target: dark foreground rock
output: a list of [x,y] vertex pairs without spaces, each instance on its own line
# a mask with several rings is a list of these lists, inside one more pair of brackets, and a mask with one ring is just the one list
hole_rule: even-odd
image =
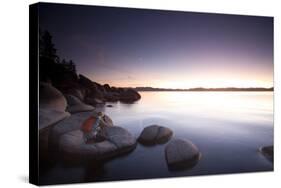
[[138,139],[139,142],[144,145],[152,145],[166,143],[171,137],[173,133],[172,130],[171,130],[168,128],[156,125],[150,125],[152,126],[145,127],[141,133]]
[[262,147],[261,146],[260,151],[269,161],[273,162],[274,158],[274,147],[272,146],[264,146],[266,147]]
[[136,148],[136,141],[134,137],[125,129],[120,127],[112,126],[114,127],[106,127],[104,131],[104,135],[105,139],[104,141],[88,144],[84,142],[83,137],[83,132],[80,130],[75,130],[67,133],[61,136],[59,143],[59,150],[66,161],[75,161],[79,160],[84,161],[95,161],[104,160],[124,154],[129,152]]
[[71,113],[75,113],[79,112],[90,111],[94,110],[94,107],[90,105],[85,104],[78,98],[72,95],[65,95],[67,102],[67,107],[66,111],[67,111]]
[[177,139],[175,139],[168,143],[168,144],[165,148],[165,153],[166,161],[170,170],[180,170],[184,169],[191,168],[196,165],[200,158],[200,153],[198,149],[191,141],[187,140]]

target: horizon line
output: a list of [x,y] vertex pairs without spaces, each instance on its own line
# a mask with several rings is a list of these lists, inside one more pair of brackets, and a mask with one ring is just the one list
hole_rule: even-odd
[[133,87],[137,90],[149,91],[154,90],[158,91],[162,90],[179,91],[206,91],[210,90],[219,91],[240,91],[238,90],[247,91],[272,91],[274,90],[274,86],[270,87],[211,87],[209,88],[205,87],[201,87],[183,88],[161,88],[146,86],[141,86],[139,87]]

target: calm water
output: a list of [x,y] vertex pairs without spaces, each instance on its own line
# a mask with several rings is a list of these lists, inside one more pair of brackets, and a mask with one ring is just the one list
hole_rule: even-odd
[[57,182],[65,182],[70,181],[75,182],[149,178],[166,177],[206,174],[246,172],[257,171],[266,171],[273,170],[273,165],[258,152],[258,147],[273,144],[273,92],[141,92],[141,100],[133,104],[112,103],[112,108],[106,107],[102,109],[105,113],[109,115],[117,126],[121,126],[127,129],[134,135],[138,137],[143,128],[152,124],[156,124],[168,127],[174,131],[173,138],[184,138],[190,140],[197,145],[202,154],[202,158],[194,168],[181,171],[169,171],[166,164],[164,152],[165,144],[151,147],[145,147],[139,144],[135,150],[128,155],[111,160],[100,167],[84,166],[65,167],[62,165],[58,165],[45,175],[42,181]]

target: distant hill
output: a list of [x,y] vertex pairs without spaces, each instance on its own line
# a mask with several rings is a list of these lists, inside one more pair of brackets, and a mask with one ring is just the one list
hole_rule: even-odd
[[144,87],[136,87],[135,89],[138,91],[273,91],[274,89],[273,87],[269,88],[256,87],[242,88],[231,87],[221,88],[205,88],[201,87],[195,88],[184,89],[180,89],[162,88]]

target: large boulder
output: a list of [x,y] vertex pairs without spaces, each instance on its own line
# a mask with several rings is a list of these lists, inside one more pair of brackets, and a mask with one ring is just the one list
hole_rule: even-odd
[[53,109],[59,111],[65,111],[65,110],[67,106],[67,102],[65,98],[61,92],[50,84],[51,83],[45,83],[41,82],[39,86],[39,106],[40,108]]
[[61,92],[54,87],[49,83],[45,83],[41,82],[39,88],[39,130],[43,129],[56,123],[71,115],[67,112],[65,112],[66,106],[67,108],[67,103],[65,98]]
[[170,141],[165,148],[165,153],[166,161],[170,170],[180,170],[188,168],[190,168],[196,165],[199,160],[201,155],[198,149],[192,142],[188,140],[179,139],[175,139],[171,141]]
[[[52,149],[52,150],[56,152],[58,145],[59,140],[62,135],[75,130],[80,130],[80,129],[82,125],[88,118],[93,118],[91,117],[97,116],[97,112],[93,111],[95,112],[82,112],[73,114],[68,118],[67,118],[60,122],[55,125],[50,132],[49,146],[50,145]],[[113,122],[110,117],[109,117],[106,115],[105,114],[102,120],[101,119],[100,125],[104,127],[111,127],[113,126]]]
[[65,160],[70,161],[95,161],[104,160],[132,151],[136,146],[136,140],[126,129],[119,127],[113,126],[115,127],[106,127],[104,131],[105,133],[105,139],[104,141],[88,144],[84,142],[83,136],[83,132],[80,130],[75,130],[62,135],[59,141],[59,150],[63,155]]
[[259,149],[262,154],[271,162],[273,162],[274,158],[274,147],[272,146],[265,146],[263,147],[262,147]]
[[145,127],[141,133],[138,139],[139,142],[144,145],[150,145],[161,144],[165,143],[170,139],[173,134],[172,130],[171,130],[168,128],[162,126],[154,125],[150,125],[152,126]]
[[71,112],[69,113],[74,113],[88,111],[93,111],[94,109],[94,107],[90,105],[85,104],[78,98],[72,95],[65,95],[68,105],[66,111]]
[[[121,92],[120,93],[120,101],[126,103],[131,103],[140,99],[141,97],[139,93],[135,90],[131,88],[127,88],[129,89],[125,89]],[[118,92],[118,89],[115,90]]]

